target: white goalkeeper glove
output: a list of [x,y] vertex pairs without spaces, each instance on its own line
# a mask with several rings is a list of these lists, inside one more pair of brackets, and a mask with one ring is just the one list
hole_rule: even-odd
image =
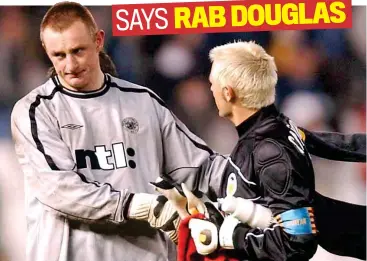
[[207,199],[202,198],[202,199],[197,198],[182,182],[181,187],[183,191],[184,196],[180,194],[176,188],[166,181],[160,178],[150,184],[154,185],[156,190],[166,197],[179,214],[179,218],[174,222],[175,227],[175,231],[169,231],[168,233],[171,239],[174,238],[174,242],[177,243],[178,234],[178,227],[181,220],[186,218],[191,215],[196,213],[200,213],[204,214],[208,218],[215,220],[220,220],[224,217],[219,213],[218,209],[217,204],[212,202]]
[[259,204],[255,204],[253,201],[246,199],[238,197],[229,196],[223,199],[218,199],[219,204],[219,208],[226,213],[241,221],[241,223],[245,223],[254,228],[258,227],[264,229],[270,225],[273,218],[271,210]]
[[272,220],[272,214],[271,210],[250,200],[241,198],[231,197],[227,197],[223,199],[218,199],[219,203],[219,209],[229,215],[224,218],[223,222],[215,222],[211,219],[208,220],[194,219],[189,220],[189,227],[191,231],[191,235],[194,241],[198,254],[207,255],[215,251],[219,247],[226,249],[234,249],[233,234],[235,229],[239,223],[245,223],[254,228],[257,227],[264,229],[270,225]]
[[210,220],[206,220],[198,219],[194,218],[189,221],[189,226],[192,239],[193,238],[197,252],[202,255],[207,255],[212,253],[220,247],[227,249],[233,249],[233,234],[236,227],[240,222],[239,220],[231,216],[224,217],[224,219],[220,225],[216,221]]
[[180,221],[178,214],[174,206],[169,202],[167,198],[162,195],[156,196],[158,195],[143,193],[136,193],[132,197],[127,214],[127,218],[131,219],[147,221],[151,227],[167,232],[172,241],[177,242],[177,233],[173,233],[176,231],[176,227]]
[[177,189],[166,181],[160,178],[158,178],[155,182],[151,182],[151,184],[156,188],[154,189],[163,195],[164,195],[175,208],[179,215],[181,219],[183,219],[189,216],[189,214],[187,210],[187,198],[180,194]]

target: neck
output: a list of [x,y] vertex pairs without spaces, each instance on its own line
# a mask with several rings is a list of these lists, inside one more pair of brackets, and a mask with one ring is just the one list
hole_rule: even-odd
[[227,118],[236,126],[238,126],[239,125],[250,117],[258,111],[257,109],[249,109],[242,106],[234,106],[232,112],[232,114]]
[[89,83],[86,85],[82,87],[73,87],[66,83],[62,77],[59,77],[59,79],[62,85],[66,88],[73,91],[93,91],[97,90],[101,88],[104,82],[104,73],[100,70],[102,69],[98,69],[97,73],[94,74],[94,77],[91,78]]

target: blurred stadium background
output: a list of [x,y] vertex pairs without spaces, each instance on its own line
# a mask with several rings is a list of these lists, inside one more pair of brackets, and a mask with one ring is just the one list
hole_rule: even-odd
[[[111,7],[91,7],[99,26],[107,33],[106,50],[115,62],[120,77],[151,88],[163,98],[174,112],[185,122],[192,131],[201,137],[214,149],[223,153],[229,153],[236,142],[237,135],[232,126],[225,120],[219,118],[212,98],[207,79],[210,66],[207,52],[214,46],[236,40],[253,40],[265,47],[271,55],[275,57],[279,72],[279,82],[277,88],[277,104],[281,110],[300,126],[313,130],[348,132],[366,132],[366,6],[353,7],[353,29],[348,29],[238,33],[163,36],[123,37],[112,37],[111,28]],[[39,25],[47,7],[4,7],[0,8],[0,73],[1,77],[0,92],[0,233],[1,261],[24,261],[25,237],[25,228],[23,184],[23,176],[16,161],[10,131],[10,113],[15,101],[46,80],[46,73],[50,64],[42,49],[39,39]],[[317,190],[327,196],[365,206],[366,178],[366,164],[357,164],[327,161],[314,157]],[[313,260],[327,261],[336,260],[352,260],[352,258],[334,256],[319,248]]]

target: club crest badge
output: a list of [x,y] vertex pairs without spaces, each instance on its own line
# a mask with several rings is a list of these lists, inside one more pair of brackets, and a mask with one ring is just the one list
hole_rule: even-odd
[[237,190],[237,179],[235,174],[233,173],[232,172],[229,176],[227,181],[226,196],[234,196],[234,195]]
[[122,125],[124,129],[125,129],[131,133],[136,134],[139,130],[139,125],[136,119],[131,117],[129,117],[124,119],[123,118]]

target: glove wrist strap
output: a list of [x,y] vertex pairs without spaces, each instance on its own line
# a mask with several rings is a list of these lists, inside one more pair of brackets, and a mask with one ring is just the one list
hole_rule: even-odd
[[234,249],[233,236],[234,231],[236,227],[240,222],[239,220],[232,216],[227,216],[224,220],[224,221],[220,228],[219,233],[219,243],[222,248],[227,249]]
[[157,197],[158,196],[150,194],[144,193],[137,193],[132,197],[127,215],[128,219],[144,220],[148,220],[152,206]]

